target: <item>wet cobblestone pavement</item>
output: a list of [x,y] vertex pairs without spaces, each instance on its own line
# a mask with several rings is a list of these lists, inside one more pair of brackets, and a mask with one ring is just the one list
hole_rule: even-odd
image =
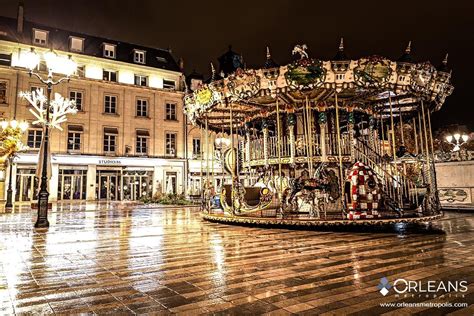
[[[431,227],[414,227],[406,229],[401,225],[385,231],[328,232],[232,226],[202,221],[196,208],[152,208],[122,204],[61,206],[49,216],[51,224],[50,230],[36,230],[32,228],[35,217],[30,210],[16,210],[12,213],[0,213],[0,314],[75,314],[79,313],[112,314],[249,314],[287,315],[291,314],[366,315],[404,315],[413,313],[432,315],[451,313],[455,315],[472,315],[474,298],[474,214],[447,213],[445,217]],[[382,277],[387,277],[390,282],[398,278],[413,280],[468,280],[468,292],[444,297],[397,297],[392,290],[385,298],[376,287]],[[434,307],[398,308],[380,307],[381,302],[433,302],[468,303],[468,307],[438,308]]]

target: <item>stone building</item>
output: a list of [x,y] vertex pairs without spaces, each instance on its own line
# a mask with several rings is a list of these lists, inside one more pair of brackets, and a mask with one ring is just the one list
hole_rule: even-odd
[[[30,77],[20,58],[21,53],[32,48],[39,54],[52,49],[59,55],[70,55],[78,65],[77,73],[68,81],[53,87],[53,92],[76,101],[79,113],[69,116],[61,131],[51,130],[52,171],[49,186],[50,200],[136,200],[144,196],[151,196],[157,192],[197,194],[189,188],[198,188],[200,184],[196,176],[201,164],[196,160],[201,152],[201,132],[196,128],[190,130],[183,112],[183,97],[184,83],[182,71],[169,50],[152,48],[53,28],[24,20],[22,7],[20,5],[18,19],[0,17],[0,118],[33,121],[28,102],[18,97],[20,91],[30,91],[44,87],[36,77]],[[24,144],[28,145],[28,151],[20,153],[14,160],[12,171],[13,199],[18,202],[36,200],[36,181],[35,175],[39,149],[43,132],[41,127],[31,124],[24,136]],[[37,71],[46,76],[45,64],[40,64]],[[6,181],[8,182],[10,168],[7,168]]]

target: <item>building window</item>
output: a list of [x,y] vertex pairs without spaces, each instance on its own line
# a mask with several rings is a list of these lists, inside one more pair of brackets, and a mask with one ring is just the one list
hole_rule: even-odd
[[115,153],[116,149],[116,144],[118,132],[118,128],[104,128],[104,152],[107,153]]
[[113,58],[115,58],[116,54],[115,53],[116,46],[111,44],[105,44],[104,42],[104,49],[103,53],[104,57]]
[[135,80],[134,78],[135,85],[143,86],[147,86],[148,78],[145,76],[139,75],[135,75]]
[[84,77],[85,75],[85,65],[80,65],[79,67],[78,65],[75,71],[74,74],[75,75],[79,77]]
[[176,104],[170,103],[166,103],[166,120],[177,120],[176,111]]
[[175,89],[175,81],[172,80],[168,80],[164,79],[163,82],[163,88],[166,89]]
[[336,74],[336,79],[339,80],[343,80],[345,78],[345,74]]
[[175,133],[166,133],[166,155],[176,157],[176,144],[177,134]]
[[194,138],[193,141],[193,158],[200,158],[201,154],[201,140],[198,138]]
[[29,131],[28,129],[28,134],[27,143],[28,147],[36,149],[39,149],[41,145],[43,132],[42,129],[30,129]]
[[[43,88],[41,88],[37,86],[31,86],[30,91],[31,95],[32,94],[36,92]],[[43,91],[44,93],[44,90]]]
[[4,81],[0,81],[0,104],[6,104],[7,102],[7,83]]
[[116,82],[117,80],[117,72],[113,71],[105,70],[103,70],[103,80],[108,81]]
[[147,146],[148,144],[149,132],[144,130],[137,130],[136,147],[136,153],[139,154],[147,154],[148,150]]
[[48,32],[43,30],[33,29],[33,40],[34,44],[46,46],[44,45],[47,45],[48,36]]
[[83,133],[83,129],[82,126],[75,126],[72,125],[68,126],[68,136],[67,149],[70,151],[80,151],[81,147],[81,134]]
[[145,51],[138,50],[134,50],[134,62],[138,63],[145,64]]
[[136,116],[139,117],[147,117],[148,115],[148,111],[147,100],[143,99],[137,99],[136,106]]
[[70,50],[72,51],[79,52],[83,52],[84,43],[84,39],[76,37],[70,37]]
[[83,94],[81,91],[77,91],[74,90],[70,91],[69,96],[70,100],[74,100],[78,111],[83,111]]
[[405,76],[399,76],[399,81],[404,81],[405,80]]
[[104,112],[107,113],[111,114],[115,114],[117,113],[116,109],[117,101],[117,96],[105,95],[104,100]]

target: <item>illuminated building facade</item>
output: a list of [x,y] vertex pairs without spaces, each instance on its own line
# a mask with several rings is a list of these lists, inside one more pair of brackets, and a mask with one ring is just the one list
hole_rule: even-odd
[[[0,17],[0,118],[34,121],[28,102],[18,97],[20,91],[31,91],[42,87],[40,82],[28,74],[21,60],[21,53],[33,48],[39,53],[52,49],[59,55],[70,55],[78,65],[78,71],[69,82],[56,87],[53,92],[76,101],[78,113],[69,117],[62,131],[54,130],[50,138],[52,157],[49,191],[51,200],[136,200],[145,196],[152,197],[156,192],[197,194],[194,189],[200,186],[187,179],[189,174],[198,174],[199,162],[191,159],[201,152],[200,130],[196,129],[187,132],[188,127],[182,110],[184,83],[181,69],[169,50],[157,49],[56,29],[23,20],[23,7],[19,6],[18,19]],[[36,199],[37,181],[35,175],[43,130],[31,123],[23,141],[29,148],[14,159],[12,178],[13,194],[15,202],[28,202]],[[40,65],[38,71],[47,71]]]

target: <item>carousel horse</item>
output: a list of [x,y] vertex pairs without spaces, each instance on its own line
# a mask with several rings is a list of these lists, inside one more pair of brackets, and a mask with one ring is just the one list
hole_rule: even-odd
[[282,207],[283,211],[290,212],[309,212],[310,217],[315,218],[313,217],[319,218],[322,212],[326,217],[326,207],[329,202],[333,202],[339,198],[339,191],[338,178],[333,170],[325,170],[324,165],[320,165],[313,178],[308,178],[309,173],[304,171],[300,177],[289,181],[291,185],[284,190]]

